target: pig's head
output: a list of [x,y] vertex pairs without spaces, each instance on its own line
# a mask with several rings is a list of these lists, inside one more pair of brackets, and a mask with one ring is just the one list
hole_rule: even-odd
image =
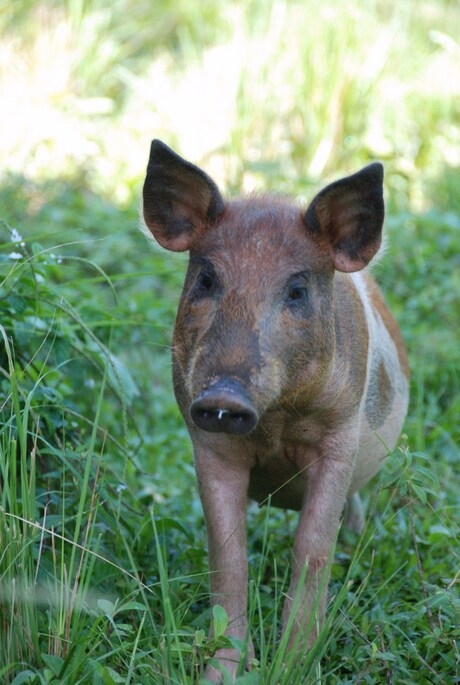
[[176,322],[173,347],[176,393],[186,418],[201,430],[243,435],[253,431],[264,413],[281,405],[294,410],[297,397],[314,397],[326,382],[336,356],[335,273],[358,271],[368,264],[380,246],[384,210],[382,185],[383,169],[380,164],[372,164],[356,174],[333,183],[319,193],[305,210],[273,196],[256,196],[241,200],[225,202],[215,184],[202,170],[181,158],[157,139],[152,145],[143,194],[145,223],[160,245],[172,251],[190,251],[190,260]]

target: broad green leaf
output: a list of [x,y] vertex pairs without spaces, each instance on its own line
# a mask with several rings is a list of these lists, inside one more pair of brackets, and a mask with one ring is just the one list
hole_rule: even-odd
[[42,652],[41,656],[43,660],[46,665],[52,672],[56,676],[58,676],[61,670],[64,663],[64,660],[60,657],[43,653]]
[[17,674],[13,681],[11,681],[11,685],[24,685],[22,684],[32,685],[37,682],[39,682],[39,676],[31,670],[24,670]]
[[226,610],[220,605],[217,604],[213,606],[212,614],[213,612],[213,617],[214,639],[224,635],[228,625],[228,616]]

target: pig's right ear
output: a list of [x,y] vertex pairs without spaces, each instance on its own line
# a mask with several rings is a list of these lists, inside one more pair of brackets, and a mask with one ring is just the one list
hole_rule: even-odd
[[143,212],[145,223],[159,244],[167,249],[175,251],[184,251],[189,249],[194,235],[210,223],[214,222],[224,209],[224,201],[216,185],[201,169],[183,159],[162,142],[158,140],[153,140],[143,190]]

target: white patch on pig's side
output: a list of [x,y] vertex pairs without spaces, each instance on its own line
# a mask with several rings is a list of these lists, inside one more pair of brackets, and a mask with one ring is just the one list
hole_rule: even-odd
[[[360,409],[360,430],[359,449],[350,492],[356,491],[372,477],[380,468],[384,459],[395,446],[395,436],[399,435],[395,427],[400,425],[400,417],[407,411],[408,395],[408,385],[401,371],[397,348],[378,311],[373,308],[368,292],[367,285],[361,272],[350,274],[365,309],[369,335],[366,382]],[[377,430],[373,429],[366,415],[366,402],[374,402],[378,412],[380,397],[369,398],[368,394],[378,391],[369,385],[372,380],[372,373],[379,363],[383,363],[390,383],[392,394],[392,402],[390,411],[383,419]]]
[[363,277],[362,272],[355,272],[350,274],[352,280],[359,295],[365,311],[367,325],[368,327],[368,347],[366,371],[366,379],[360,410],[360,417],[363,414],[365,401],[367,394],[370,376],[370,371],[372,356],[374,349],[374,343],[376,328],[373,310],[369,296],[367,286]]

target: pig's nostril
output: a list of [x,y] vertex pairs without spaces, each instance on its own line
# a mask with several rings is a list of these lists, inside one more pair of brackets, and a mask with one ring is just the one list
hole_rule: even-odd
[[196,426],[208,432],[220,432],[237,435],[243,435],[253,430],[258,423],[258,415],[242,389],[233,382],[231,385],[223,383],[217,384],[205,391],[191,404],[190,413],[192,419]]

